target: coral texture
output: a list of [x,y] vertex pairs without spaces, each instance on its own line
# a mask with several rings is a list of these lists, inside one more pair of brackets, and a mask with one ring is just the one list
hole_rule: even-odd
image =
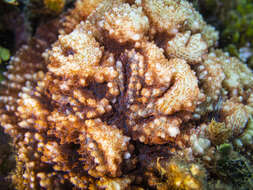
[[[158,1],[150,0],[134,1],[113,0],[97,1],[87,1],[77,0],[75,8],[69,11],[61,19],[56,21],[60,34],[50,28],[54,23],[39,27],[33,41],[22,48],[12,60],[5,75],[7,79],[2,82],[0,105],[0,121],[6,132],[12,136],[17,152],[17,168],[12,178],[18,189],[75,189],[128,189],[154,188],[161,189],[204,189],[208,185],[206,179],[207,171],[199,164],[193,164],[194,159],[207,160],[212,158],[208,157],[210,150],[218,144],[229,141],[233,138],[242,138],[243,132],[248,130],[247,121],[252,117],[252,90],[253,76],[248,67],[235,58],[231,58],[220,50],[210,50],[216,43],[219,34],[210,26],[206,24],[199,13],[193,9],[191,4],[183,0],[172,0]],[[155,162],[161,157],[165,158],[163,163]],[[180,161],[170,157],[186,157]],[[215,125],[211,119],[219,120]],[[46,35],[43,29],[49,30]],[[162,173],[156,177],[157,171]],[[148,178],[143,177],[143,171]],[[144,160],[145,164],[140,163]]]

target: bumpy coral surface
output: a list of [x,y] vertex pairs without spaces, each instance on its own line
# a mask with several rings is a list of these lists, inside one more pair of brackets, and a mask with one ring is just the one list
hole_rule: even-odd
[[[134,1],[113,0],[97,1],[86,1],[78,0],[74,9],[69,11],[60,21],[58,40],[54,42],[57,32],[53,31],[43,35],[38,31],[33,42],[22,48],[12,60],[6,74],[7,80],[2,82],[0,120],[6,132],[12,136],[17,150],[17,167],[13,180],[18,189],[69,189],[73,188],[86,189],[134,189],[149,188],[165,189],[170,187],[176,189],[203,189],[207,186],[206,179],[206,170],[198,164],[189,164],[186,160],[209,159],[208,154],[213,146],[241,136],[247,128],[247,123],[252,115],[252,97],[253,75],[246,65],[218,50],[210,50],[216,43],[218,33],[210,26],[206,24],[199,13],[193,9],[191,4],[183,0],[172,0],[158,1],[150,0]],[[162,157],[166,159],[164,166],[154,166],[154,161]],[[169,158],[173,155],[186,158],[182,162]],[[155,173],[160,169],[163,173],[156,180]],[[210,116],[214,119],[219,120],[220,124],[212,124]],[[158,187],[161,180],[164,188]],[[148,164],[140,164],[144,159]],[[51,31],[49,24],[46,29]],[[222,141],[217,140],[222,135]],[[143,177],[143,171],[147,177]]]

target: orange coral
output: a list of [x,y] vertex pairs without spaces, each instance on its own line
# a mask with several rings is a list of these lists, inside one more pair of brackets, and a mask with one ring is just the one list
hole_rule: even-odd
[[173,189],[184,190],[195,190],[205,189],[205,185],[203,181],[206,176],[205,171],[201,166],[197,164],[187,163],[183,160],[180,158],[173,158],[170,160],[162,159],[158,158],[156,162],[152,161],[148,167],[147,165],[148,171],[144,174],[149,178],[148,182],[149,184],[159,190]]
[[105,14],[104,27],[108,32],[110,37],[111,38],[116,40],[122,43],[129,41],[137,41],[141,39],[143,39],[144,35],[147,33],[149,26],[149,22],[147,17],[143,12],[141,8],[132,7],[128,4],[123,4],[122,6],[116,7],[109,11]]
[[[239,125],[244,125],[249,117],[252,100],[250,83],[245,82],[245,76],[237,72],[235,67],[248,74],[248,69],[239,62],[218,53],[207,55],[208,48],[214,45],[217,38],[217,32],[204,22],[202,18],[187,1],[172,0],[160,1],[148,0],[138,1],[110,0],[87,1],[77,0],[76,7],[61,18],[58,40],[54,43],[57,31],[46,35],[40,30],[32,43],[22,49],[12,61],[6,74],[7,80],[1,83],[7,88],[1,90],[0,108],[0,120],[7,133],[13,136],[17,150],[18,167],[14,181],[21,186],[20,179],[23,174],[25,188],[32,189],[78,188],[82,189],[111,188],[119,187],[126,188],[139,188],[142,182],[148,186],[155,186],[152,182],[159,183],[151,171],[148,181],[142,178],[140,173],[147,170],[144,165],[136,169],[136,163],[152,155],[158,159],[160,147],[164,147],[162,154],[169,157],[169,151],[185,154],[178,149],[187,147],[189,154],[195,150],[204,154],[204,150],[209,147],[213,136],[198,138],[196,126],[206,119],[206,114],[212,111],[202,105],[210,104],[213,108],[220,95],[226,101],[220,111],[228,128],[236,135],[245,129]],[[165,164],[167,180],[163,187],[173,187],[191,189],[198,189],[204,186],[196,173],[200,172],[198,165],[189,165],[173,160]],[[249,105],[243,105],[242,101],[229,103],[230,98],[239,94]],[[238,76],[238,83],[235,87],[231,86],[231,74]],[[243,116],[239,123],[234,122],[232,118]],[[224,60],[232,60],[232,69]],[[197,116],[199,109],[203,114]],[[240,93],[233,93],[235,88]],[[145,153],[140,153],[143,147]]]
[[241,134],[244,130],[250,117],[253,113],[253,108],[247,105],[245,105],[234,98],[232,98],[223,103],[221,113],[227,128],[231,130],[232,131],[234,136],[237,136]]

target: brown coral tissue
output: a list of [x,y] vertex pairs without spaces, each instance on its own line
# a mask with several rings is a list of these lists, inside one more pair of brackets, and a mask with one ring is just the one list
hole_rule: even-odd
[[[207,159],[205,153],[218,143],[216,129],[209,130],[204,129],[211,122],[210,116],[223,122],[223,130],[230,130],[232,135],[225,136],[224,142],[239,137],[247,127],[247,122],[252,115],[253,100],[252,95],[253,79],[252,74],[246,65],[219,50],[212,49],[217,45],[218,33],[214,28],[208,25],[187,0],[138,0],[134,1],[120,0],[78,0],[73,9],[66,12],[58,19],[39,26],[35,35],[29,43],[21,48],[11,60],[0,91],[0,117],[1,125],[12,138],[16,151],[17,166],[12,175],[12,180],[18,190],[27,189],[145,189],[153,188],[164,189],[168,187],[175,189],[205,189],[208,185],[205,180],[208,173],[201,164],[186,164],[190,161]],[[168,160],[165,181],[163,174],[157,175],[157,170],[148,168],[160,158]],[[170,161],[173,156],[185,161],[183,165],[178,161]],[[143,177],[145,172],[149,174],[148,180]],[[159,185],[160,181],[167,184]],[[233,118],[241,119],[236,122]]]

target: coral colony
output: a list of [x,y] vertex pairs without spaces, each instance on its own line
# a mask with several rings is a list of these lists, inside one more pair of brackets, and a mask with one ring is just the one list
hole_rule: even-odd
[[1,125],[12,138],[16,151],[16,168],[11,177],[16,189],[46,189],[50,190],[79,189],[134,189],[138,190],[151,189],[238,189],[246,187],[251,188],[252,184],[253,98],[253,75],[250,69],[240,61],[217,49],[218,32],[204,21],[201,15],[186,0],[89,0],[78,0],[74,8],[57,19],[39,26],[35,35],[28,45],[23,46],[11,60],[0,92],[0,117]]

